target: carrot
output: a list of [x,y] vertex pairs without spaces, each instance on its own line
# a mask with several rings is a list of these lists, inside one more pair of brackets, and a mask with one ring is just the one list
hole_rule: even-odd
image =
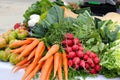
[[30,61],[25,64],[20,66],[19,66],[13,71],[14,73],[23,68],[27,67],[30,63]]
[[14,42],[9,45],[10,48],[17,47],[27,44],[29,44],[33,41],[31,40],[18,40]]
[[36,68],[35,66],[35,68],[29,75],[27,79],[27,80],[31,80],[42,67],[42,65],[45,63],[43,62],[42,62],[38,64]]
[[25,59],[16,64],[16,66],[20,66],[28,62],[28,58],[25,58]]
[[50,56],[45,62],[42,68],[40,76],[40,80],[46,80],[47,75],[50,68],[53,62],[53,56]]
[[28,61],[29,60],[35,56],[35,54],[36,48],[34,48],[28,57]]
[[67,56],[65,52],[63,52],[62,56],[64,69],[65,76],[65,80],[68,80],[68,63]]
[[18,59],[22,58],[23,57],[28,56],[31,50],[33,49],[38,45],[39,41],[38,39],[35,39],[32,43],[27,46],[26,47],[23,51],[18,57]]
[[53,68],[53,64],[52,64],[47,74],[46,80],[51,80],[49,79]]
[[24,45],[19,48],[13,50],[12,52],[16,54],[18,54],[22,52],[25,48],[27,45]]
[[35,62],[32,62],[26,69],[26,70],[22,78],[22,80],[25,80],[32,71],[37,65],[39,63]]
[[25,39],[29,40],[33,40],[33,41],[37,38],[35,38],[30,37]]
[[41,58],[39,62],[42,61],[46,60],[47,59],[54,54],[59,50],[59,45],[58,44],[54,44],[48,51],[45,56]]
[[34,61],[38,60],[39,62],[39,60],[42,56],[43,53],[45,49],[45,46],[43,41],[39,42],[39,43],[37,47],[35,52],[35,56]]
[[62,77],[62,54],[60,54],[59,62],[58,69],[58,80],[63,80]]
[[59,59],[60,55],[58,51],[57,53],[54,54],[54,75],[53,77],[54,79],[58,70],[59,63]]

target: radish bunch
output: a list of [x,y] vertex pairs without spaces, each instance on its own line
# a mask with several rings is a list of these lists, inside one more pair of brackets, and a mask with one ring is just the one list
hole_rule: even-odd
[[74,35],[70,33],[67,33],[65,36],[65,38],[62,42],[62,44],[67,54],[68,62],[68,66],[73,68],[77,70],[82,69],[84,69],[88,72],[92,74],[94,74],[98,73],[101,69],[100,63],[99,65],[100,60],[96,53],[95,53],[88,51],[85,52],[83,47],[82,44],[81,44],[79,39],[78,38],[74,38]]

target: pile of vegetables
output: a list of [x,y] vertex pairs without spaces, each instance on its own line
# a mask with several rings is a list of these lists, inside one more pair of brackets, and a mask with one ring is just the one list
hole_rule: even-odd
[[[84,13],[80,13],[76,14],[70,10],[71,8],[67,6],[65,6],[63,2],[61,0],[57,0],[53,2],[51,2],[48,0],[40,0],[42,1],[38,1],[30,6],[26,11],[24,15],[25,20],[24,20],[23,24],[17,23],[14,25],[14,29],[9,31],[8,32],[3,34],[0,38],[0,60],[4,61],[8,61],[15,65],[13,69],[13,72],[17,72],[18,70],[22,69],[26,70],[22,78],[22,80],[30,80],[35,77],[38,73],[38,72],[42,73],[39,76],[40,80],[52,80],[57,78],[59,80],[75,80],[77,76],[87,77],[92,75],[93,76],[98,74],[102,74],[106,76],[108,78],[112,78],[120,76],[120,49],[119,51],[120,45],[120,25],[117,23],[110,20],[102,21],[99,19],[95,18],[87,11],[82,12]],[[77,17],[69,16],[65,16],[67,12],[68,11],[73,14],[77,15]],[[5,54],[7,53],[8,55]]]

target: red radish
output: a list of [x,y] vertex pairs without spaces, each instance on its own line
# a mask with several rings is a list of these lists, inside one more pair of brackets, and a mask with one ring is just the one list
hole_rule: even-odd
[[69,33],[67,33],[66,35],[65,33],[65,38],[68,39],[73,39],[73,34]]
[[82,60],[80,62],[80,67],[86,68],[85,67],[85,62],[86,61]]
[[97,56],[96,53],[91,53],[90,56],[91,58],[95,58]]
[[71,40],[66,40],[66,45],[68,46],[72,46],[73,45],[73,41]]
[[74,44],[79,44],[80,42],[78,38],[74,38],[73,40]]
[[64,45],[66,45],[66,40],[63,40],[62,43]]
[[72,51],[73,52],[69,52],[67,56],[69,57],[67,58],[74,59],[72,58],[76,57],[76,53]]
[[20,23],[16,23],[14,26],[14,29],[16,29],[20,27]]
[[83,51],[85,49],[81,46],[79,46],[79,50]]
[[100,72],[99,71],[101,70],[101,66],[100,65],[96,65],[95,67],[96,71]]
[[88,69],[90,68],[90,65],[87,63],[85,63],[85,68]]
[[73,61],[72,60],[68,60],[68,66],[71,67],[73,66]]
[[76,65],[80,63],[80,58],[78,57],[74,57],[73,59],[73,63]]
[[95,64],[98,64],[100,61],[101,60],[97,57],[96,56],[93,60]]
[[98,72],[94,69],[91,69],[90,72],[92,74],[96,74]]
[[85,54],[83,58],[85,60],[87,60],[89,58],[88,55]]
[[79,46],[77,45],[73,45],[72,48],[73,51],[77,51],[79,48]]
[[79,64],[75,64],[74,67],[76,70],[80,68]]
[[89,56],[91,52],[90,51],[86,51],[86,55],[88,55]]
[[82,58],[84,55],[84,53],[80,50],[75,54],[80,58]]
[[91,65],[94,64],[91,58],[88,58],[87,61],[87,63]]
[[93,64],[92,62],[91,67],[94,68],[95,66],[94,62]]
[[82,47],[82,44],[81,43],[77,44],[81,47]]
[[70,53],[68,52],[72,52],[72,47],[67,47],[65,48],[66,52]]

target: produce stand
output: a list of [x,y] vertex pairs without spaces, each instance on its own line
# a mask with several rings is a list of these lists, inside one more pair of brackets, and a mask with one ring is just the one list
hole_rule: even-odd
[[35,3],[34,3],[27,9],[23,15],[25,19],[22,23],[16,23],[13,28],[4,33],[0,35],[0,76],[1,74],[0,80],[52,80],[56,79],[61,80],[120,80],[120,26],[119,21],[115,22],[113,19],[104,20],[104,18],[98,17],[93,16],[88,8],[84,9],[80,8],[77,4],[73,4],[69,3],[71,5],[65,5],[65,3],[61,0],[56,0],[55,2],[51,2],[48,0],[42,0]]
[[[0,80],[21,80],[22,77],[24,73],[24,70],[21,70],[15,73],[11,72],[11,71],[13,67],[13,65],[12,65],[8,62],[0,62],[0,66],[1,64],[0,69],[0,76],[1,74]],[[103,75],[99,75],[95,77],[89,77],[85,79],[88,80],[120,80],[120,78],[116,78],[108,79],[103,76]],[[81,78],[80,78],[81,80],[83,79]],[[37,80],[37,79],[36,78],[36,80]]]

